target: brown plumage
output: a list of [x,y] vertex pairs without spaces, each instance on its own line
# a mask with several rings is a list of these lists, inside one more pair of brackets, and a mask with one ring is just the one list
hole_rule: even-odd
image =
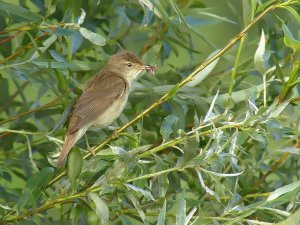
[[65,139],[65,142],[58,160],[57,166],[61,167],[70,151],[74,145],[84,134],[89,127],[95,125],[102,128],[110,125],[120,114],[123,110],[127,101],[132,81],[136,79],[139,74],[144,70],[154,72],[156,67],[143,64],[141,60],[135,55],[129,52],[122,52],[112,56],[101,71],[87,82],[86,87],[83,92],[79,97],[74,107]]

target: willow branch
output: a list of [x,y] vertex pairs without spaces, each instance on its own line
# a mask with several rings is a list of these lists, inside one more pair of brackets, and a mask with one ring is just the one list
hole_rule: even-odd
[[28,111],[21,113],[17,115],[15,115],[7,119],[0,121],[0,125],[13,121],[29,114],[43,110],[47,108],[53,107],[59,104],[60,103],[56,103],[61,97],[60,95],[59,97],[46,104],[39,107],[37,107]]
[[[94,149],[94,153],[99,152],[102,148],[113,140],[117,138],[118,134],[119,134],[138,121],[148,114],[153,110],[169,99],[173,97],[176,92],[187,83],[193,80],[196,75],[205,68],[211,63],[223,55],[232,47],[243,37],[244,37],[249,30],[260,20],[266,15],[275,9],[281,4],[278,3],[270,6],[246,26],[243,30],[227,43],[227,45],[216,54],[202,63],[188,76],[180,82],[175,85],[170,91],[165,94],[160,98],[141,113],[133,119],[117,130],[114,134],[110,136]],[[64,171],[58,175],[52,180],[48,183],[51,185],[56,182],[61,178],[66,175],[66,171]],[[93,155],[90,151],[82,158],[87,159]]]

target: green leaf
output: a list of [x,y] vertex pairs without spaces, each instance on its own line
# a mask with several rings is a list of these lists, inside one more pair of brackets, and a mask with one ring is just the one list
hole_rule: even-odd
[[15,5],[3,2],[4,1],[0,1],[0,16],[6,16],[8,13],[14,16],[11,18],[24,22],[24,21],[28,21],[35,22],[40,21],[44,18],[43,17],[28,10],[20,6]]
[[294,52],[296,52],[300,51],[300,41],[295,39],[293,36],[293,35],[287,26],[286,26],[283,22],[282,27],[284,34],[284,42],[286,46],[292,49],[293,49]]
[[250,2],[249,0],[242,0],[242,6],[243,14],[242,12],[243,18],[243,23],[245,27],[251,20],[251,14],[252,14]]
[[300,148],[290,147],[286,147],[288,148],[285,148],[277,150],[279,152],[287,152],[292,154],[296,154],[300,155]]
[[0,204],[0,208],[4,209],[5,210],[14,210],[12,208],[8,206],[1,203]]
[[164,143],[168,139],[173,132],[173,129],[176,125],[178,121],[178,117],[177,117],[173,115],[170,115],[166,117],[162,123],[160,130],[161,135],[162,135]]
[[300,23],[300,16],[298,12],[293,8],[290,6],[284,6],[283,8],[288,10],[295,18],[297,21],[299,25]]
[[[261,85],[254,86],[250,88],[245,89],[234,92],[233,92],[231,97],[234,102],[236,103],[247,100],[248,99],[254,95],[255,95],[256,98],[259,97],[260,93],[264,90],[263,84],[259,84]],[[216,101],[219,105],[220,104],[228,99],[228,94],[220,94],[217,99]],[[208,98],[210,102],[214,98],[211,96]],[[271,84],[267,83],[267,87],[268,86]]]
[[39,49],[37,44],[35,40],[29,32],[26,32],[26,33],[29,37],[30,38],[33,45],[36,50],[37,52],[38,50],[39,55],[42,55],[42,51],[39,50],[41,49]]
[[[42,55],[57,39],[57,36],[54,34],[52,35],[43,42],[43,47],[38,47],[37,49],[31,57],[27,62],[30,62],[36,59]],[[48,66],[49,68],[49,64],[48,62]]]
[[277,189],[273,192],[271,193],[267,199],[267,201],[272,201],[276,199],[280,196],[287,193],[292,191],[299,187],[300,185],[300,181],[295,181],[297,182],[294,182],[290,184],[284,186]]
[[180,23],[182,23],[188,28],[189,28],[184,16],[183,15],[182,13],[175,2],[176,1],[170,0],[168,0],[169,3],[172,7],[177,15],[179,19]]
[[160,211],[158,218],[158,220],[157,225],[165,225],[166,208],[167,203],[166,199],[165,198],[163,206]]
[[236,173],[231,173],[227,174],[223,173],[219,173],[211,171],[201,168],[201,171],[203,171],[207,173],[212,174],[216,176],[223,177],[233,177],[238,176],[242,174],[243,174],[244,171]]
[[81,173],[83,162],[82,156],[78,147],[74,147],[71,151],[68,157],[68,169],[67,167],[68,172],[68,176],[71,182],[73,192],[75,192],[75,191],[77,187],[77,179]]
[[178,206],[176,216],[176,225],[184,225],[186,221],[186,204],[185,195],[185,191],[184,189],[180,195],[179,193]]
[[299,225],[300,217],[300,209],[297,209],[296,211],[288,216],[288,218],[287,218],[283,221],[282,221],[279,223],[273,224],[276,225]]
[[19,199],[17,203],[17,206],[18,210],[22,209],[26,204],[29,200],[31,197],[33,200],[37,200],[39,196],[40,196],[43,189],[48,183],[52,178],[54,173],[54,169],[50,167],[46,167],[39,172],[35,174],[31,177],[28,180],[24,189],[23,190],[22,194]]
[[149,0],[139,0],[140,4],[144,5],[158,17],[164,21],[165,23],[169,23],[169,18],[167,12],[165,11],[164,7],[160,6],[162,5],[158,3],[160,2],[151,3],[153,2]]
[[89,30],[85,28],[81,27],[79,30],[83,37],[84,37],[90,41],[92,43],[96,45],[103,46],[105,45],[105,38],[102,36]]
[[79,25],[83,24],[84,21],[86,16],[86,11],[85,13],[84,9],[81,8],[81,14],[79,18],[78,19],[77,24]]
[[197,11],[198,14],[210,17],[214,19],[215,19],[226,22],[234,24],[236,24],[238,23],[234,21],[222,16],[220,16],[216,14],[209,12],[203,11],[203,9],[200,9],[200,12],[198,9],[194,11]]
[[[278,105],[277,103],[273,103],[269,108],[266,113],[270,116],[267,117],[271,118],[275,118],[278,117],[281,113],[287,106],[288,104],[289,106],[289,101],[285,101],[287,102],[284,102]],[[274,106],[276,107],[271,107]]]
[[133,204],[139,215],[145,224],[147,222],[146,219],[145,213],[144,212],[141,208],[138,200],[131,192],[127,192],[127,195]]
[[273,3],[279,0],[270,0],[260,5],[259,6],[257,9],[256,13],[258,13],[262,11],[267,7]]
[[132,190],[141,194],[148,200],[150,200],[155,201],[155,200],[151,193],[148,191],[136,186],[129,184],[125,184],[126,187],[132,189]]
[[52,14],[56,11],[56,4],[54,4],[56,3],[52,4],[52,0],[45,0],[44,3],[45,8],[46,10],[45,17],[47,17]]
[[184,144],[183,148],[184,154],[183,153],[184,162],[187,162],[192,159],[196,157],[198,153],[199,143],[194,139],[190,139]]
[[217,117],[216,116],[213,112],[214,106],[219,94],[219,90],[218,90],[211,103],[209,110],[207,112],[203,121],[204,123],[213,119]]
[[[186,82],[186,86],[193,87],[202,82],[212,71],[215,67],[219,61],[220,58],[218,58],[215,60],[202,70],[195,75],[192,81],[189,81],[187,84]],[[206,61],[207,60],[209,59],[220,51],[220,49],[218,49],[214,51],[207,57]]]
[[106,203],[94,193],[89,193],[88,195],[90,199],[94,202],[95,206],[95,211],[98,217],[101,222],[101,225],[107,225],[109,221],[109,208],[108,208]]
[[63,113],[61,116],[61,117],[55,125],[54,128],[48,133],[51,134],[53,133],[63,126],[66,122],[76,101],[77,100],[73,100],[72,102],[68,104]]
[[257,49],[254,56],[254,63],[256,68],[262,76],[265,73],[266,69],[264,63],[265,65],[265,61],[263,57],[265,53],[265,41],[266,43],[264,31],[262,29],[260,41]]
[[[158,181],[158,196],[161,197],[165,197],[169,186],[169,182],[168,175],[167,173],[163,173],[157,177]],[[165,164],[164,164],[162,160],[159,156],[155,155],[154,155],[156,163],[155,168],[155,172],[159,172],[168,169],[168,166]]]

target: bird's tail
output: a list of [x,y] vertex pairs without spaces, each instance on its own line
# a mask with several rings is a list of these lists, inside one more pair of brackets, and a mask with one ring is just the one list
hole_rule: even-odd
[[64,144],[58,159],[57,166],[58,168],[62,166],[67,156],[74,145],[78,139],[77,137],[78,135],[78,131],[71,134],[67,134],[65,140]]

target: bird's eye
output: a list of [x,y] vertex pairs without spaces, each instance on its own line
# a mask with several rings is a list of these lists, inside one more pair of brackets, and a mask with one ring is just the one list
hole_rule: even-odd
[[130,68],[133,66],[132,63],[127,63],[127,67]]

